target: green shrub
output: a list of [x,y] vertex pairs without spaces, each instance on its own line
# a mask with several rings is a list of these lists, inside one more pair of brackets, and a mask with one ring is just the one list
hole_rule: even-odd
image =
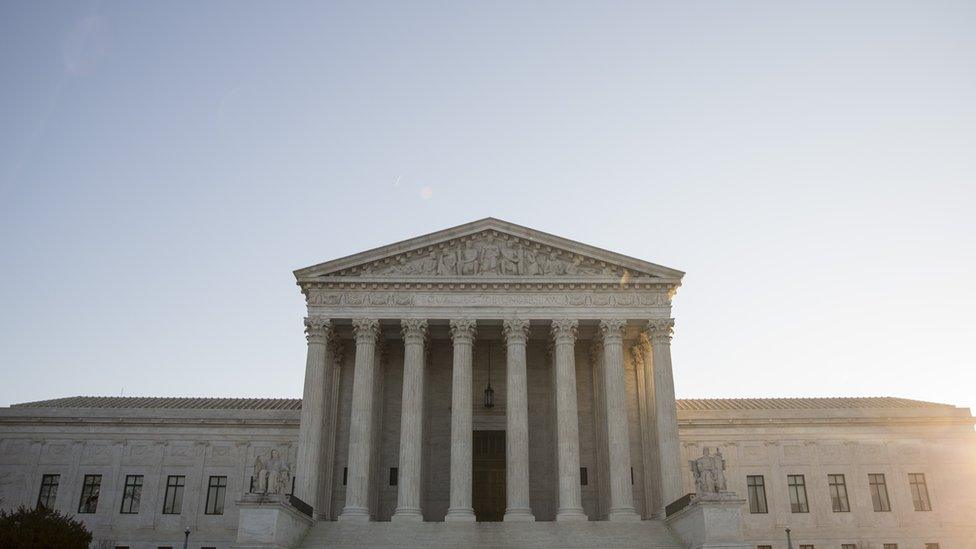
[[7,549],[88,549],[92,536],[83,523],[54,510],[42,506],[32,509],[22,506],[15,512],[8,513],[0,509],[0,547]]

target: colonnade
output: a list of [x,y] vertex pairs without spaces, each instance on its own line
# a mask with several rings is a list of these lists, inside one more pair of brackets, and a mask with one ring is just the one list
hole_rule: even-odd
[[[350,419],[345,506],[338,518],[343,521],[370,521],[369,479],[376,450],[372,432],[376,413],[373,395],[377,376],[379,321],[373,318],[352,319],[355,348],[355,362]],[[602,349],[603,410],[597,415],[606,421],[605,453],[607,457],[609,504],[608,521],[640,520],[633,499],[624,355],[625,319],[604,319],[599,322],[599,337]],[[308,348],[297,465],[296,496],[314,505],[319,499],[319,490],[330,485],[320,479],[324,453],[331,451],[331,444],[323,435],[328,393],[335,394],[334,379],[332,320],[311,316],[305,320]],[[411,318],[401,320],[404,349],[397,502],[392,522],[424,520],[421,503],[423,440],[425,348],[427,344],[428,320]],[[570,318],[551,321],[554,363],[555,427],[558,486],[557,521],[588,520],[582,506],[580,487],[580,453],[575,352],[579,322]],[[528,319],[510,319],[501,321],[506,347],[506,521],[534,521],[529,494],[529,450],[527,362]],[[473,411],[472,352],[477,333],[476,319],[450,319],[450,332],[453,345],[450,480],[450,507],[444,520],[466,522],[476,520],[472,504]],[[680,455],[670,350],[673,319],[652,319],[642,325],[646,338],[643,361],[652,365],[654,411],[662,506],[682,496]]]

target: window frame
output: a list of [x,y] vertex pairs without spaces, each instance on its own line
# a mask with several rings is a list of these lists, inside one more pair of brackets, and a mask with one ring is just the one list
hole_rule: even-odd
[[210,475],[208,481],[207,498],[205,504],[205,515],[223,515],[225,510],[225,501],[227,486],[227,475]]
[[910,489],[912,496],[914,510],[918,512],[927,512],[932,510],[931,500],[927,488],[927,482],[924,473],[908,473]]
[[[788,474],[787,479],[788,491],[790,499],[791,512],[796,514],[809,513],[809,502],[805,482],[805,475],[801,474]],[[800,497],[802,493],[802,502]]]
[[138,514],[141,501],[142,490],[144,483],[144,475],[126,475],[123,487],[123,493],[119,514]]
[[873,510],[876,512],[891,512],[890,496],[887,489],[885,473],[872,473],[868,475],[869,477],[869,490],[871,494]]
[[97,514],[98,503],[102,481],[102,474],[85,474],[83,477],[83,485],[79,501],[77,514]]
[[831,499],[832,512],[850,512],[850,507],[849,496],[846,484],[846,476],[843,474],[828,474],[828,488]]
[[58,490],[60,482],[60,474],[43,474],[36,504],[37,508],[42,506],[49,509],[53,509],[56,503]]
[[[747,494],[750,514],[768,514],[769,510],[765,484],[764,475],[747,475]],[[755,482],[758,478],[758,483]]]
[[584,466],[580,466],[580,486],[588,486],[588,468]]
[[168,475],[164,495],[164,501],[161,514],[172,515],[178,515],[182,513],[182,506],[185,489],[185,475]]

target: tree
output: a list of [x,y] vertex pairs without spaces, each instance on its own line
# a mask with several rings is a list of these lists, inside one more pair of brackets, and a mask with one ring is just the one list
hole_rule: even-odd
[[31,509],[21,505],[16,512],[9,513],[0,509],[0,547],[7,549],[88,549],[92,536],[83,523],[54,510],[41,506]]

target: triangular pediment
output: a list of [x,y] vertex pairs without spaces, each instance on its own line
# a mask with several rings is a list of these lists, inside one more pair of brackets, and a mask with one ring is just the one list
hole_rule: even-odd
[[513,279],[533,281],[556,280],[591,280],[650,279],[666,283],[679,283],[683,273],[679,271],[492,218],[477,221],[295,271],[298,282],[332,280],[370,280],[393,281],[444,280]]

